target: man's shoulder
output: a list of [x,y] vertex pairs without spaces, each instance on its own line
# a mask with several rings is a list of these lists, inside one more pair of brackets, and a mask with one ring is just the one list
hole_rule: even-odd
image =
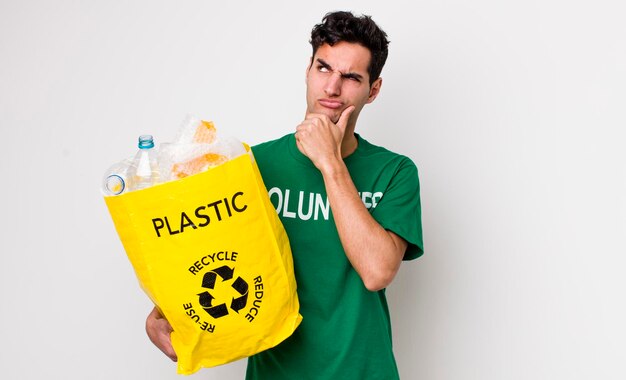
[[258,164],[262,174],[267,175],[269,171],[274,170],[271,168],[277,168],[287,162],[290,155],[290,144],[292,144],[292,135],[288,134],[279,138],[261,143],[258,144],[251,147],[252,152],[257,163]]
[[265,152],[270,152],[276,149],[280,149],[288,146],[289,140],[291,134],[288,134],[281,137],[254,145],[251,148],[255,156],[257,153],[262,154],[267,153]]
[[400,166],[407,166],[416,167],[416,166],[412,159],[405,155],[391,150],[385,147],[378,145],[372,143],[357,134],[361,156],[366,157],[369,159],[382,163],[393,163]]

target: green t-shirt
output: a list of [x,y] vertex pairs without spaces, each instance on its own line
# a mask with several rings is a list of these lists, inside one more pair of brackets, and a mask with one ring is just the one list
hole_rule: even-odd
[[[287,232],[293,253],[295,274],[303,321],[293,335],[277,346],[249,358],[246,378],[268,380],[335,379],[398,379],[398,372],[392,349],[390,318],[384,290],[376,292],[368,291],[346,257],[337,232],[321,174],[311,161],[298,150],[294,136],[290,134],[279,139],[254,146],[253,151],[272,202]],[[358,147],[345,161],[353,181],[366,207],[377,222],[406,240],[409,244],[404,260],[418,258],[423,252],[418,174],[416,167],[410,159],[374,145],[357,135]]]

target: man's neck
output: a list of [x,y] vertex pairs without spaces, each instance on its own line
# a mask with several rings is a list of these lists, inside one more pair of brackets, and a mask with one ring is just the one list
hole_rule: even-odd
[[355,152],[358,146],[358,141],[355,135],[353,129],[350,133],[347,130],[342,141],[341,149],[342,157],[344,159],[350,155]]

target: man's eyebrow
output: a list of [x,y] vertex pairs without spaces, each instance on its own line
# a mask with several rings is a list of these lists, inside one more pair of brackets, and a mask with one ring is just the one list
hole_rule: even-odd
[[[347,73],[343,73],[339,72],[343,78],[354,79],[361,81],[363,80],[363,76],[357,73],[351,72]],[[329,70],[329,71],[333,71],[333,69],[331,65],[322,59],[320,58],[316,58],[317,62],[323,67]]]
[[327,63],[327,62],[320,58],[317,58],[317,62],[323,67],[331,71],[332,71],[332,69],[331,65]]
[[363,76],[357,73],[349,72],[351,73],[343,73],[340,75],[344,78],[353,79],[359,80],[357,81],[362,81],[363,77]]

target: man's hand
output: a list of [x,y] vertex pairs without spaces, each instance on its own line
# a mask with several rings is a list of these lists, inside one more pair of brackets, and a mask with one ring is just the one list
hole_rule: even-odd
[[333,160],[342,160],[342,145],[349,118],[356,107],[350,106],[342,112],[336,124],[326,115],[313,113],[307,114],[306,118],[296,129],[296,140],[299,147],[303,154],[307,156],[319,170],[323,172]]
[[173,361],[177,361],[177,356],[172,345],[170,335],[173,330],[170,324],[163,316],[155,306],[146,319],[146,332],[153,344],[158,348]]

